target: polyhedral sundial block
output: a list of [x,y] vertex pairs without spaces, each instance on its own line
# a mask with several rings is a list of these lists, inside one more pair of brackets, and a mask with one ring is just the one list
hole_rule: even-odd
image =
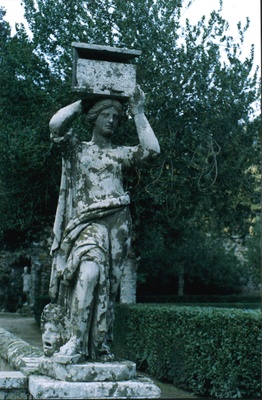
[[136,66],[130,63],[133,59],[141,54],[141,51],[104,46],[93,45],[73,42],[72,45],[74,53],[73,74],[73,91],[83,94],[86,98],[103,97],[112,97],[121,100],[127,100],[133,92],[136,86]]

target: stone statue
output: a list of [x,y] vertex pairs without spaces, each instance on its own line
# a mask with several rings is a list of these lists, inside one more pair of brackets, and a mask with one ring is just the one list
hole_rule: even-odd
[[24,271],[22,275],[23,281],[23,293],[25,297],[25,301],[24,305],[30,305],[31,303],[31,275],[27,266],[25,266],[24,269]]
[[56,341],[51,352],[46,351],[46,355],[51,354],[55,346],[58,356],[72,358],[79,354],[81,360],[90,359],[104,361],[110,361],[115,358],[110,349],[114,316],[114,303],[131,241],[131,220],[129,208],[130,198],[128,192],[124,192],[122,171],[138,164],[143,160],[150,160],[160,152],[158,141],[144,113],[144,93],[138,86],[130,99],[130,108],[136,127],[140,144],[136,146],[116,146],[111,142],[112,135],[117,129],[122,110],[121,102],[113,99],[98,100],[87,113],[87,121],[93,123],[92,141],[88,142],[79,140],[70,126],[72,122],[83,110],[83,101],[79,100],[63,108],[54,115],[50,122],[51,138],[60,146],[63,155],[62,174],[59,199],[54,227],[54,240],[51,251],[53,259],[50,283],[51,303],[64,308],[68,322],[66,339]]

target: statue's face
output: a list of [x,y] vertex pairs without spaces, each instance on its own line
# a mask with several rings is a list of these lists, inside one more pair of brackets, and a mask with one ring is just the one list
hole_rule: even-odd
[[119,120],[119,114],[117,110],[113,107],[109,107],[101,112],[95,122],[95,132],[101,135],[106,137],[110,137],[113,133],[117,129]]
[[51,322],[46,322],[44,326],[42,337],[44,355],[47,356],[52,356],[55,352],[59,350],[63,343],[62,340],[61,334],[58,327]]

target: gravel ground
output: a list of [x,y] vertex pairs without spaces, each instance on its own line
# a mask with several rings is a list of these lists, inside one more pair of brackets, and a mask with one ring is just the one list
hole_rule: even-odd
[[[14,334],[32,345],[42,349],[41,332],[39,327],[35,322],[34,318],[28,317],[24,317],[18,314],[8,313],[0,313],[0,327]],[[158,381],[150,377],[161,390],[161,399],[194,399],[201,400],[190,393],[183,390],[177,388],[171,384],[166,384]]]

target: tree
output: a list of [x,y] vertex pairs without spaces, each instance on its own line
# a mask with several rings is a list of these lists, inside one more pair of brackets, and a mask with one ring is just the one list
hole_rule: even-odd
[[[228,24],[217,11],[213,11],[208,21],[204,16],[194,27],[187,22],[185,28],[181,27],[180,18],[183,1],[145,0],[124,2],[120,0],[89,1],[85,0],[66,1],[58,0],[23,0],[25,15],[33,35],[32,41],[27,44],[45,70],[43,91],[38,85],[37,91],[48,98],[40,107],[43,112],[42,123],[47,127],[48,116],[75,97],[70,92],[72,59],[71,42],[75,41],[139,49],[143,52],[136,61],[138,73],[138,81],[147,94],[147,114],[161,144],[162,154],[155,164],[127,177],[127,188],[133,192],[133,213],[138,223],[136,229],[136,250],[142,254],[140,276],[147,276],[148,258],[144,256],[151,247],[152,264],[148,267],[159,272],[164,265],[175,274],[182,269],[178,255],[186,242],[191,241],[190,249],[198,247],[197,232],[206,233],[215,232],[217,236],[245,235],[253,212],[251,207],[254,197],[254,177],[247,171],[254,161],[251,155],[256,151],[255,139],[258,131],[249,129],[252,113],[252,104],[259,96],[257,73],[251,75],[254,47],[244,62],[240,62],[241,46],[250,21],[243,27],[239,24],[239,43],[234,42],[228,33]],[[136,139],[130,123],[127,134],[123,131],[123,141],[136,144]],[[153,262],[154,247],[161,248],[157,256],[162,258],[157,265]],[[182,267],[189,270],[191,261],[189,256]],[[148,235],[148,231],[157,233],[155,237]],[[220,60],[222,50],[225,61]],[[35,118],[37,129],[40,123]],[[23,34],[19,30],[18,39]],[[156,236],[159,242],[154,243]],[[148,238],[147,242],[140,238]]]
[[249,282],[254,290],[259,288],[261,285],[261,223],[258,217],[253,222],[250,230],[250,234],[247,236],[245,244],[245,250],[244,254],[245,262],[247,266],[249,274]]
[[[19,243],[19,237],[24,240],[24,234],[37,229],[54,210],[51,199],[57,186],[54,168],[55,164],[51,159],[51,149],[49,141],[48,122],[51,114],[50,110],[55,99],[52,95],[52,88],[54,81],[48,65],[44,58],[40,58],[34,51],[34,44],[30,42],[24,28],[20,27],[18,32],[14,37],[10,37],[10,26],[2,19],[0,23],[1,33],[0,82],[1,88],[0,111],[0,187],[1,239],[16,247]],[[4,16],[3,10],[0,16]]]

